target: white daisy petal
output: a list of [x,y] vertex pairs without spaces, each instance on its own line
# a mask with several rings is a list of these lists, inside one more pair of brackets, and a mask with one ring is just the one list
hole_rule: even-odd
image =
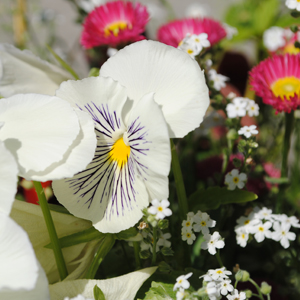
[[121,50],[107,61],[100,69],[100,75],[106,77],[110,77],[118,81],[128,89],[128,94],[130,98],[137,102],[147,93],[155,93],[154,98],[161,108],[169,128],[170,137],[182,137],[200,125],[209,103],[208,89],[206,85],[203,73],[196,62],[192,59],[184,52],[158,42],[150,41],[141,41],[128,46]]

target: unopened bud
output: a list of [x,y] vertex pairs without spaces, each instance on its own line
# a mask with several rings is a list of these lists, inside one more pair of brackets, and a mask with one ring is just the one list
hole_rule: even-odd
[[252,291],[250,290],[246,290],[244,291],[246,295],[246,298],[249,299],[252,297]]
[[227,134],[227,138],[231,140],[236,140],[239,136],[236,130],[234,129],[230,129]]
[[166,229],[169,227],[169,221],[166,219],[162,219],[164,220],[159,220],[158,222],[158,226],[161,230]]
[[142,229],[148,228],[148,224],[146,222],[142,221],[142,223],[141,221],[138,227],[136,227],[140,230],[144,230]]
[[260,289],[262,293],[262,294],[267,295],[271,293],[272,287],[268,284],[266,282],[262,282],[261,285]]
[[247,271],[243,270],[240,269],[237,273],[236,272],[235,279],[238,281],[245,282],[249,280],[250,276],[250,275]]

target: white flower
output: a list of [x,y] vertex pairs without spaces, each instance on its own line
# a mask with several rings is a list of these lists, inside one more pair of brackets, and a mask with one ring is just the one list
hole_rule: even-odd
[[205,242],[202,242],[201,247],[202,249],[207,250],[208,248],[208,252],[212,255],[215,255],[216,253],[216,248],[220,249],[224,247],[225,245],[224,241],[222,240],[220,235],[219,232],[214,232],[213,235],[208,234],[204,235]]
[[235,289],[233,294],[229,295],[227,295],[227,299],[230,300],[244,300],[246,299],[246,295],[245,292],[241,292],[239,293],[237,289]]
[[227,39],[230,40],[234,37],[233,36],[238,34],[238,32],[237,28],[234,27],[229,25],[230,24],[224,23],[223,22],[223,27],[225,30],[227,35],[226,36]]
[[[144,231],[143,230],[142,235],[143,239],[140,244],[141,251],[149,250],[152,254],[153,252],[153,245],[154,241],[153,236],[151,233],[148,233]],[[160,249],[158,243],[156,243],[156,251],[157,253]],[[147,242],[145,241],[146,239],[147,241]]]
[[248,103],[246,108],[247,112],[250,117],[257,116],[259,115],[259,106],[254,102],[256,101],[252,100],[248,99]]
[[209,15],[209,7],[206,5],[200,4],[196,2],[193,3],[192,3],[186,8],[185,12],[185,16],[189,18],[202,18]]
[[187,215],[187,220],[191,222],[192,223],[193,223],[193,219],[195,215],[193,212],[188,212]]
[[266,48],[270,51],[273,52],[284,46],[286,42],[284,38],[284,33],[285,29],[280,27],[274,26],[266,30],[263,34],[263,43]]
[[278,215],[278,214],[276,215],[272,215],[273,217],[274,218],[282,223],[292,226],[296,228],[300,228],[299,219],[298,219],[294,216],[288,217],[288,216],[284,214]]
[[250,136],[254,135],[258,134],[258,130],[256,130],[257,126],[255,125],[251,125],[249,126],[245,126],[241,128],[238,132],[239,135],[243,135],[247,138],[252,137]]
[[182,223],[182,229],[192,230],[193,226],[194,218],[190,219],[188,217],[188,220],[183,220]]
[[77,5],[81,8],[86,12],[89,13],[96,8],[96,7],[101,5],[105,3],[107,1],[103,0],[76,0]]
[[204,212],[205,213],[198,211],[194,218],[195,225],[194,223],[193,228],[195,232],[200,232],[200,230],[203,234],[207,234],[209,233],[209,229],[207,229],[213,227],[216,225],[216,221],[212,220],[208,214]]
[[298,0],[286,0],[285,3],[286,6],[290,9],[297,9],[295,10],[300,11],[300,4]]
[[190,37],[194,42],[197,46],[198,47],[198,51],[201,52],[203,48],[206,48],[211,46],[210,42],[209,42],[207,33],[201,33],[198,35],[194,34]]
[[188,280],[187,279],[191,277],[193,273],[191,272],[192,273],[187,273],[189,274],[179,276],[176,280],[176,282],[173,289],[174,291],[179,288],[186,289],[188,289],[190,286],[190,284]]
[[118,52],[118,49],[113,48],[109,47],[107,50],[107,55],[108,57],[112,57],[114,55]]
[[231,286],[231,280],[222,280],[220,284],[220,293],[225,296],[229,293],[227,292],[232,292],[234,289],[232,284]]
[[168,207],[170,204],[171,203],[167,200],[162,200],[160,201],[156,199],[155,199],[151,201],[152,206],[149,209],[148,207],[148,212],[151,214],[156,215],[156,219],[164,219],[164,218],[172,215],[172,211]]
[[249,239],[249,234],[244,228],[240,228],[236,230],[236,236],[237,244],[241,246],[241,247],[245,247],[247,245],[248,237]]
[[16,94],[23,93],[37,93],[49,95],[54,95],[55,91],[59,86],[61,82],[72,78],[72,76],[64,70],[37,57],[28,50],[21,50],[9,44],[0,44],[0,94],[4,97],[9,97]]
[[100,70],[100,76],[109,77],[117,81],[126,88],[129,97],[133,102],[135,106],[145,94],[154,93],[154,99],[161,109],[168,126],[170,138],[182,137],[199,126],[202,121],[209,104],[208,88],[205,82],[204,74],[199,67],[198,63],[190,58],[187,54],[173,47],[157,42],[147,40],[134,43],[122,49],[115,55],[109,59],[103,65]]
[[244,173],[240,173],[239,175],[239,171],[237,169],[233,169],[232,171],[226,174],[225,179],[225,184],[227,184],[229,190],[233,190],[237,187],[240,189],[242,189],[245,185],[247,178],[246,174]]
[[222,279],[227,279],[229,275],[232,275],[232,272],[225,269],[225,267],[221,267],[223,268],[213,269],[208,270],[208,275],[213,279],[211,280],[217,281],[224,280]]
[[280,241],[280,243],[286,250],[290,245],[289,241],[292,240],[293,242],[296,238],[296,234],[292,232],[289,232],[290,228],[290,224],[275,222],[274,222],[273,226],[274,232],[272,232],[272,239],[276,241]]
[[182,288],[180,288],[179,291],[176,292],[176,300],[182,300],[184,298],[185,294],[185,290]]
[[182,233],[181,231],[182,239],[183,241],[187,241],[188,244],[191,245],[193,244],[193,242],[196,238],[195,234],[193,233],[192,228],[182,228]]
[[157,242],[157,245],[163,247],[171,247],[171,242],[167,240],[171,238],[171,234],[169,233],[164,233],[166,234],[162,234],[159,238]]
[[253,210],[254,214],[255,212],[254,218],[256,218],[261,220],[265,219],[266,220],[273,221],[274,217],[273,213],[272,215],[272,210],[265,207],[264,206],[261,210],[260,208],[256,206]]
[[272,227],[272,223],[268,221],[264,223],[261,223],[252,227],[250,233],[254,234],[256,241],[260,243],[261,242],[266,238],[270,238],[272,237],[272,233],[269,229]]
[[256,216],[254,212],[252,212],[247,216],[241,216],[238,220],[237,218],[237,223],[238,223],[235,227],[235,231],[239,230],[243,230],[247,232],[248,234],[251,230],[252,226],[256,225],[260,223],[260,220],[256,218]]
[[217,73],[216,70],[212,69],[211,68],[208,72],[208,76],[210,81],[213,81],[213,87],[218,91],[222,90],[220,89],[226,86],[226,84],[225,82],[229,80],[229,78],[223,75]]
[[214,300],[221,299],[222,296],[220,294],[220,286],[217,282],[213,281],[211,281],[206,285],[205,290],[210,300]]
[[191,34],[189,33],[187,33],[183,40],[180,42],[178,47],[177,48],[182,51],[183,51],[189,55],[190,55],[194,60],[196,55],[197,56],[200,52],[197,45],[193,39],[191,38]]
[[246,115],[247,98],[237,97],[233,99],[233,103],[231,103],[227,104],[226,109],[228,118],[242,117]]

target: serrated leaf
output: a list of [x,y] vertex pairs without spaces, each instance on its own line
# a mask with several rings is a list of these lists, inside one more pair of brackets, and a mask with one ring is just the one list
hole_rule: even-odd
[[[103,238],[105,235],[97,230],[93,227],[90,228],[77,233],[76,233],[60,238],[59,240],[61,248],[69,247],[75,245],[82,243],[87,242],[94,240]],[[51,243],[47,245],[44,247],[52,249],[52,247]]]
[[204,212],[209,210],[216,209],[221,205],[235,203],[243,203],[251,201],[257,199],[257,195],[251,192],[243,190],[238,189],[232,190],[234,191],[229,190],[225,187],[221,188],[222,187],[211,187],[207,189],[200,189],[190,196],[189,201],[189,206],[194,211],[200,210]]
[[114,235],[116,239],[121,240],[126,240],[130,238],[134,237],[138,234],[138,230],[134,227],[132,227],[126,230],[124,230]]
[[154,282],[154,280],[151,284],[151,286],[150,290],[146,293],[146,298],[145,296],[144,300],[172,300],[176,299],[176,291],[173,291],[174,284],[168,284],[160,282]]
[[284,178],[286,177],[281,178],[277,178],[269,177],[265,176],[267,177],[264,177],[265,181],[266,181],[273,184],[282,184],[289,183],[289,178]]
[[96,285],[95,284],[93,291],[94,295],[94,299],[97,300],[105,300],[105,298],[104,294],[100,288]]

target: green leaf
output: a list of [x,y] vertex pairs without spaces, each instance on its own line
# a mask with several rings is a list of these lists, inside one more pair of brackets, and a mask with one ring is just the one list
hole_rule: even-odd
[[89,72],[88,78],[89,77],[98,77],[99,75],[99,73],[100,69],[98,68],[91,68]]
[[300,16],[300,12],[296,10],[295,10],[291,12],[291,16],[294,18],[299,18]]
[[264,177],[265,181],[266,181],[273,184],[282,184],[289,183],[289,178],[279,178],[267,177],[268,176]]
[[105,298],[104,294],[100,288],[96,285],[95,284],[93,291],[94,295],[94,299],[97,300],[105,300]]
[[126,240],[130,238],[134,237],[138,234],[138,230],[134,227],[132,227],[128,229],[120,232],[114,235],[116,239],[121,240]]
[[190,196],[189,201],[189,206],[194,211],[200,210],[204,212],[209,210],[216,209],[221,205],[233,203],[243,203],[251,201],[257,199],[257,195],[251,192],[243,190],[238,189],[232,190],[234,191],[229,190],[225,187],[221,188],[222,187],[211,187],[207,189],[200,189]]
[[[69,247],[75,245],[82,243],[87,242],[94,240],[103,238],[105,235],[97,230],[93,227],[90,228],[77,233],[76,233],[60,238],[59,240],[61,248]],[[51,243],[47,245],[44,247],[52,249],[52,247]]]
[[145,296],[144,300],[172,300],[176,299],[176,291],[173,291],[174,284],[168,284],[160,282],[154,282],[154,280],[151,284],[151,286],[150,290],[146,293],[146,298]]
[[60,205],[52,204],[48,203],[49,208],[52,212],[53,211],[57,212],[71,215],[71,213],[64,207]]
[[78,80],[80,79],[76,72],[73,70],[71,66],[67,63],[57,54],[55,52],[49,45],[46,45],[48,49],[51,53],[64,69],[70,73],[76,80]]

